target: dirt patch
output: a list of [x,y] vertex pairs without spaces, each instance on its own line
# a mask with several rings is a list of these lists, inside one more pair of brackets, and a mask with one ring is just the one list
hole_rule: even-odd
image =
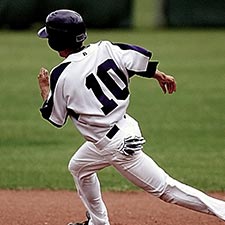
[[[76,192],[68,191],[54,191],[44,190],[20,191],[0,190],[0,225],[65,225],[69,222],[74,221],[83,221],[85,218],[85,210]],[[194,225],[222,225],[224,222],[215,217],[185,209],[171,204],[165,203],[158,199],[142,191],[138,191],[136,192],[104,192],[103,197],[108,209],[111,223],[111,225]],[[225,193],[210,193],[210,195],[221,199],[225,200]]]

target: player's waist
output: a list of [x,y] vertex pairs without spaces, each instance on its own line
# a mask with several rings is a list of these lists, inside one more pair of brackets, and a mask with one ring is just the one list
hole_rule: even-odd
[[107,131],[103,138],[101,138],[98,142],[94,143],[98,149],[102,149],[116,136],[118,136],[119,139],[123,139],[128,136],[136,135],[140,136],[140,130],[137,122],[132,118],[128,115],[126,113],[123,118],[113,125],[110,130]]
[[113,139],[115,135],[119,133],[120,129],[117,124],[114,124],[112,128],[106,133],[104,137],[99,140],[98,142],[94,143],[97,148],[101,150],[102,149]]

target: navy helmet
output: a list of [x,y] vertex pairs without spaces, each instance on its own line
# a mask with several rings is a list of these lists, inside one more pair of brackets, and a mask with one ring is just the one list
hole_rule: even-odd
[[41,38],[47,38],[49,44],[52,49],[59,51],[64,50],[68,48],[77,48],[81,46],[82,46],[82,42],[87,38],[86,27],[84,22],[83,19],[80,14],[72,10],[62,9],[61,9],[50,13],[46,18],[45,27],[41,28],[38,32],[38,36]]

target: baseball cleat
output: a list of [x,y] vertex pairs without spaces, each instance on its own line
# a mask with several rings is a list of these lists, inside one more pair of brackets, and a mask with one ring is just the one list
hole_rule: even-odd
[[90,219],[90,215],[88,211],[86,213],[87,220],[82,222],[74,223],[70,223],[66,225],[88,225],[88,223]]

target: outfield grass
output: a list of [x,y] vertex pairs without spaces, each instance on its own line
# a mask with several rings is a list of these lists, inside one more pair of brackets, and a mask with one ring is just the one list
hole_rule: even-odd
[[[224,30],[158,30],[143,28],[122,31],[120,30],[90,30],[87,43],[105,39],[117,42],[127,42],[143,46],[153,51],[155,60],[160,60],[160,69],[176,77],[178,86],[177,91],[173,96],[163,95],[155,81],[136,77],[132,79],[131,86],[132,97],[129,111],[140,123],[144,135],[147,140],[145,151],[149,154],[167,171],[177,179],[207,191],[225,190],[225,137],[224,90],[225,80],[224,73],[225,69],[224,56],[225,49],[224,40]],[[69,122],[65,128],[59,130],[54,128],[41,119],[38,110],[42,102],[39,94],[36,77],[40,67],[44,66],[49,69],[62,60],[46,47],[46,42],[37,38],[34,31],[26,32],[14,32],[0,31],[0,38],[1,49],[0,84],[1,95],[0,122],[1,131],[0,142],[0,188],[36,188],[73,189],[72,177],[67,170],[67,164],[70,158],[83,141],[81,137]],[[111,168],[107,168],[99,173],[102,184],[103,190],[119,190],[134,189],[135,187],[123,179]]]

